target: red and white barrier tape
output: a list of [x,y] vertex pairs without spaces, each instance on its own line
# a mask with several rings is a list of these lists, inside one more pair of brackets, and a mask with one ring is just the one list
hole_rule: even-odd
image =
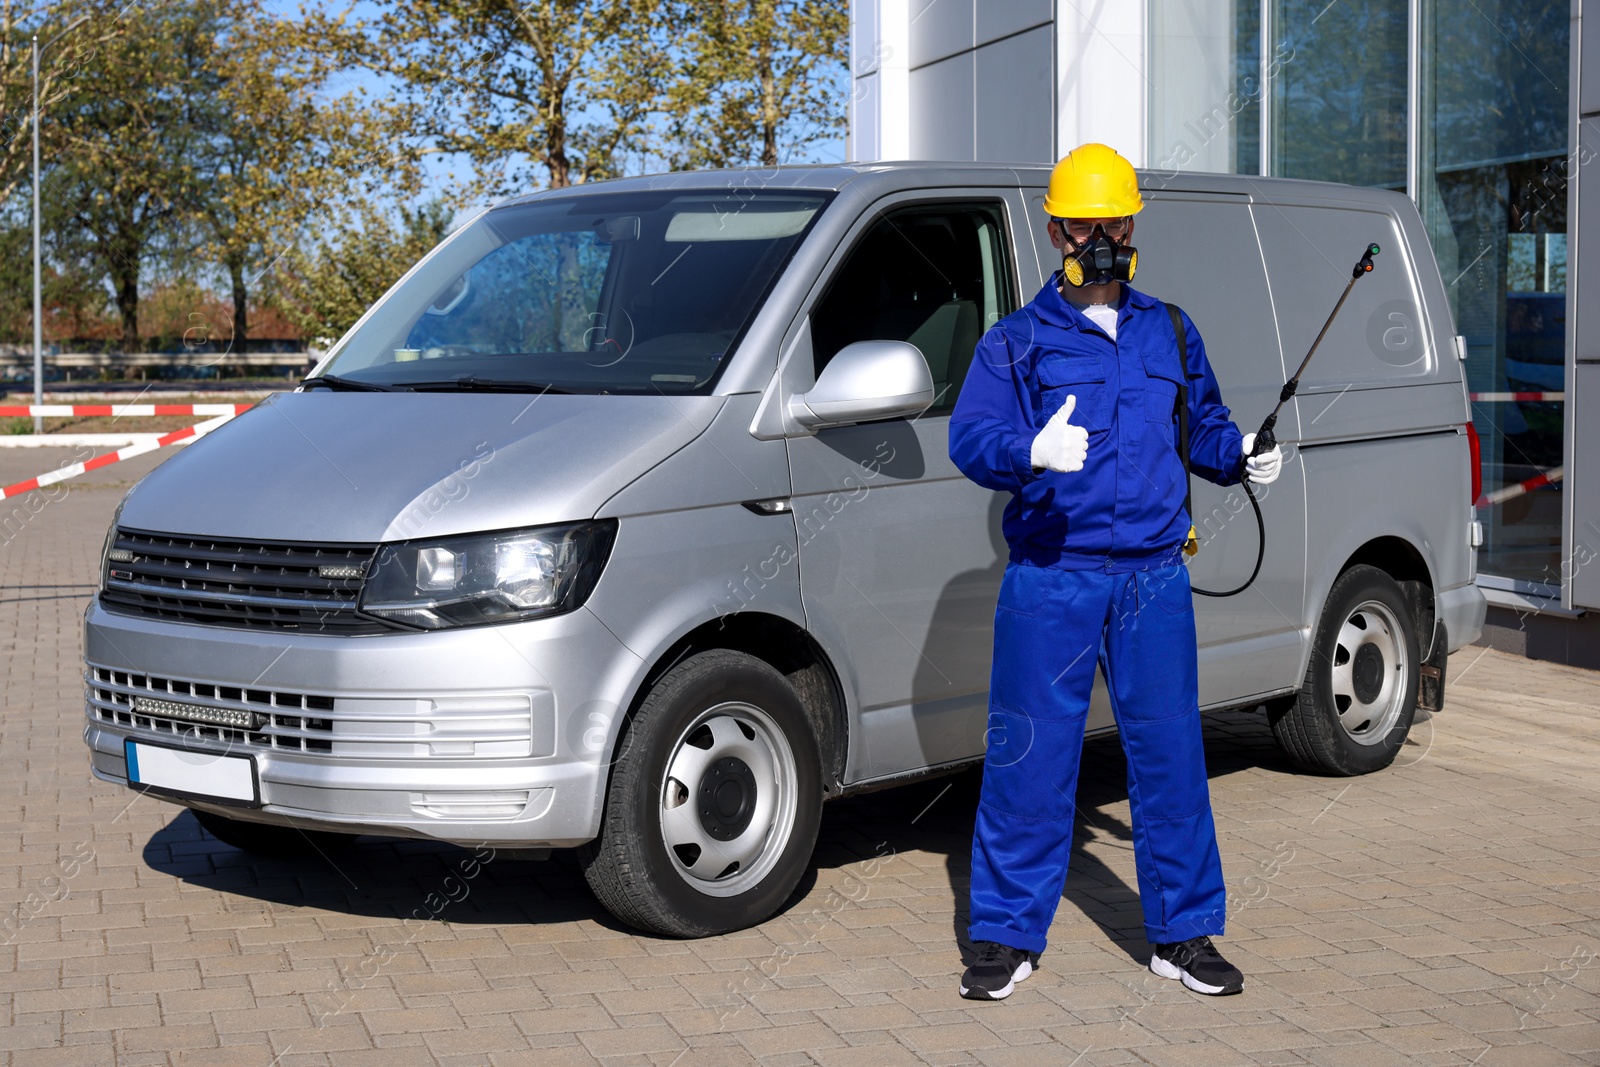
[[46,405],[0,406],[0,417],[23,417],[34,416],[47,417],[198,416],[238,415],[254,405],[248,404],[189,404],[181,405],[137,404],[105,405]]
[[1566,393],[1562,391],[1546,391],[1544,392],[1491,392],[1469,393],[1469,398],[1475,402],[1524,402],[1545,401],[1564,402]]
[[0,489],[0,499],[10,498],[37,489],[182,441],[201,437],[234,418],[235,414],[231,411],[218,417],[163,435],[155,441],[128,446],[81,463],[73,464]]
[[1562,482],[1564,478],[1564,467],[1556,467],[1518,483],[1506,486],[1484,495],[1475,503],[1475,507],[1481,509],[1495,506],[1545,486]]

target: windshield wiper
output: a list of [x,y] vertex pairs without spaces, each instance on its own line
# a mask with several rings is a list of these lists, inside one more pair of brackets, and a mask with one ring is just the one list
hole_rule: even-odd
[[419,391],[463,391],[566,394],[570,391],[548,383],[520,380],[491,379],[473,376],[461,376],[453,379],[438,381],[410,382],[406,387]]
[[301,387],[308,389],[321,385],[334,390],[363,391],[412,391],[410,386],[377,383],[364,381],[327,374],[306,378],[301,381]]

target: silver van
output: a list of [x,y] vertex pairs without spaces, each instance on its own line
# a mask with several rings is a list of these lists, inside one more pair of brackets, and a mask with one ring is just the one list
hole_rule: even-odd
[[[982,759],[994,607],[1007,553],[998,528],[1004,499],[962,478],[947,456],[948,419],[980,334],[1033,295],[1059,264],[1041,229],[1046,168],[912,163],[659,176],[537,194],[489,208],[440,244],[359,321],[297,392],[277,396],[168,460],[127,494],[105,543],[101,590],[86,612],[87,743],[95,776],[185,804],[223,842],[269,852],[331,846],[343,835],[376,834],[525,849],[579,848],[595,893],[621,920],[664,935],[697,936],[758,923],[781,907],[808,865],[824,800]],[[1290,757],[1313,771],[1353,775],[1388,765],[1419,707],[1442,705],[1446,653],[1478,637],[1486,604],[1475,588],[1475,446],[1448,298],[1413,204],[1395,192],[1245,177],[1146,174],[1137,286],[1183,307],[1196,321],[1237,422],[1251,430],[1272,406],[1369,241],[1382,246],[1377,271],[1357,285],[1277,427],[1289,454],[1283,478],[1260,494],[1266,534],[1260,577],[1240,596],[1197,599],[1203,707],[1263,706]],[[1194,585],[1222,591],[1250,574],[1261,540],[1244,494],[1196,480],[1193,501],[1203,547],[1190,563]],[[1097,691],[1090,730],[1114,729],[1103,691]]]

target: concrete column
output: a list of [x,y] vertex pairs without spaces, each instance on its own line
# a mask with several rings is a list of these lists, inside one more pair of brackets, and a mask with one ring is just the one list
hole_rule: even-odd
[[1240,96],[1235,87],[1234,58],[1234,5],[1213,0],[1168,0],[1160,5],[1151,5],[1149,82],[1152,95],[1149,166],[1167,173],[1178,171],[1235,172],[1236,123],[1243,108],[1255,106],[1255,99]]
[[909,43],[909,0],[851,0],[851,69],[853,85],[848,153],[854,160],[871,161],[909,158],[910,150]]
[[1147,166],[1149,87],[1147,72],[1147,4],[1125,0],[1083,0],[1077,3],[1057,5],[1056,21],[1057,43],[1057,157],[1086,141],[1097,141],[1110,145],[1137,167]]

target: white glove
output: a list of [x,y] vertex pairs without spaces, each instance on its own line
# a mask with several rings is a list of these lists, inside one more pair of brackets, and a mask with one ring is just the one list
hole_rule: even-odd
[[1048,469],[1065,473],[1075,472],[1082,469],[1086,460],[1088,433],[1085,428],[1071,424],[1069,420],[1076,403],[1075,395],[1069,395],[1063,405],[1049,420],[1033,442],[1031,450],[1031,464],[1036,469]]
[[1244,436],[1242,443],[1242,451],[1245,457],[1244,469],[1249,481],[1258,485],[1268,485],[1276,481],[1282,470],[1282,450],[1275,444],[1272,449],[1258,456],[1249,456],[1257,437],[1256,433],[1249,433]]

